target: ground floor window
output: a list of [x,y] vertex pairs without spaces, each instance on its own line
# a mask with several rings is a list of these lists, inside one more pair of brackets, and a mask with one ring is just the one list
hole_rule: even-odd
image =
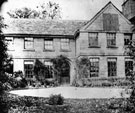
[[99,73],[99,58],[90,58],[90,77],[98,77]]
[[133,60],[129,58],[126,58],[125,61],[125,74],[126,76],[130,75],[130,72],[133,71]]
[[45,61],[44,63],[46,68],[45,74],[45,78],[53,78],[53,73],[52,64],[53,66],[52,62],[49,61]]
[[115,58],[108,58],[108,77],[112,77],[117,75],[117,59]]
[[33,60],[25,60],[24,63],[24,67],[25,77],[28,78],[33,78],[33,74],[34,62]]

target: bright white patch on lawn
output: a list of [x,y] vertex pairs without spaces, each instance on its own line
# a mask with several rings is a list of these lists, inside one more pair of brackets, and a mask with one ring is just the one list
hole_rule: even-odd
[[[56,88],[52,88],[36,89],[32,89],[22,90],[18,90],[10,91],[10,93],[15,94],[22,96],[29,96],[44,97],[48,97],[52,94],[60,94],[65,98],[83,99],[90,98],[122,98],[121,93],[124,92],[124,89],[118,88],[85,88],[69,87],[54,87]],[[123,97],[129,97],[129,95],[123,93]]]

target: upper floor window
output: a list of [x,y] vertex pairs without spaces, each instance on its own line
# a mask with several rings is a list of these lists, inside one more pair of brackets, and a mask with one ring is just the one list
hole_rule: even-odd
[[45,74],[45,78],[53,78],[53,71],[52,64],[53,66],[52,62],[48,61],[45,61],[44,63],[47,69],[46,68]]
[[107,47],[116,46],[116,33],[108,33],[106,34],[107,38]]
[[25,38],[24,41],[24,49],[33,49],[34,47],[34,39],[32,38]]
[[61,39],[61,49],[64,50],[69,50],[69,39],[63,39],[65,38]]
[[133,60],[129,58],[126,58],[125,61],[125,75],[127,76],[131,74],[131,71],[133,71]]
[[89,42],[89,46],[98,46],[98,33],[88,33]]
[[132,34],[124,34],[124,44],[125,46],[129,45],[129,43],[132,39]]
[[47,50],[53,50],[53,39],[45,39],[44,42],[44,49]]
[[98,77],[99,73],[99,58],[90,58],[90,77]]
[[6,37],[5,40],[7,44],[8,50],[14,50],[14,41],[13,37]]
[[109,58],[108,61],[108,77],[112,77],[117,75],[117,59],[115,58]]

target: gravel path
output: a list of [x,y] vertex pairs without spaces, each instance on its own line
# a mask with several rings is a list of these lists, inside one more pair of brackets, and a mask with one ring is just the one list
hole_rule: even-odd
[[52,94],[60,94],[66,98],[82,99],[91,98],[120,98],[122,97],[121,94],[123,94],[123,97],[128,97],[130,95],[126,94],[125,95],[124,89],[118,88],[86,88],[70,87],[54,87],[56,88],[52,88],[36,89],[32,89],[22,90],[18,90],[10,91],[10,93],[15,94],[22,96],[29,96],[44,97],[48,97]]

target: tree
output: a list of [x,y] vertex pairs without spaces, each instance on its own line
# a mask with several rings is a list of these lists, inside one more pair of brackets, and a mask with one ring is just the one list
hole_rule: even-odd
[[47,4],[44,3],[38,6],[34,9],[29,8],[25,7],[20,9],[11,10],[8,12],[6,13],[12,18],[33,18],[48,19],[60,19],[61,17],[61,9],[59,5],[59,4],[49,1]]
[[34,12],[29,8],[25,7],[21,8],[23,9],[18,9],[12,10],[9,12],[6,13],[12,18],[30,18],[32,13]]
[[78,79],[87,78],[88,78],[89,74],[90,74],[89,69],[90,71],[90,62],[88,58],[86,57],[82,57],[84,58],[77,59],[76,62],[76,70],[78,75]]
[[[130,69],[128,69],[128,73],[126,74],[128,74],[127,79],[128,80],[131,82],[131,86],[129,86],[129,90],[130,88],[132,90],[130,96],[127,100],[127,104],[126,109],[127,109],[132,113],[134,113],[135,111],[135,71]],[[132,60],[133,58],[133,66],[135,66],[135,40],[131,40],[129,43],[128,48],[127,46],[127,51],[125,53],[131,57]]]
[[70,74],[66,72],[69,72],[70,68],[70,59],[65,56],[61,55],[59,56],[55,57],[57,58],[52,58],[51,61],[53,64],[53,69],[55,76],[59,83],[61,82],[61,77],[64,77],[67,73],[68,75]]
[[[6,50],[7,52],[7,47],[4,40],[4,37],[1,33],[0,35],[0,54],[1,52],[0,57],[0,84],[4,84],[2,83],[6,81],[4,80],[5,76],[4,73],[5,71],[5,66],[8,56]],[[7,26],[3,23],[3,19],[4,19],[1,15],[0,17],[0,28],[1,26],[0,30],[1,29],[4,27],[5,27]],[[1,30],[0,32],[2,32]],[[2,88],[2,87],[1,86],[1,88]]]
[[45,76],[48,70],[48,69],[42,62],[37,59],[36,60],[34,67],[34,73],[37,80],[41,82],[45,82],[45,78],[47,78]]
[[7,98],[5,92],[6,88],[4,84],[7,82],[8,78],[8,76],[6,76],[5,71],[5,64],[7,60],[7,56],[8,57],[6,50],[7,52],[7,48],[4,40],[4,36],[2,34],[1,35],[2,31],[1,29],[6,26],[3,22],[3,19],[5,19],[1,16],[0,15],[0,108],[2,108],[1,111],[3,113],[7,113],[8,111],[8,107],[7,109],[8,105],[7,107],[8,102],[7,104]]

